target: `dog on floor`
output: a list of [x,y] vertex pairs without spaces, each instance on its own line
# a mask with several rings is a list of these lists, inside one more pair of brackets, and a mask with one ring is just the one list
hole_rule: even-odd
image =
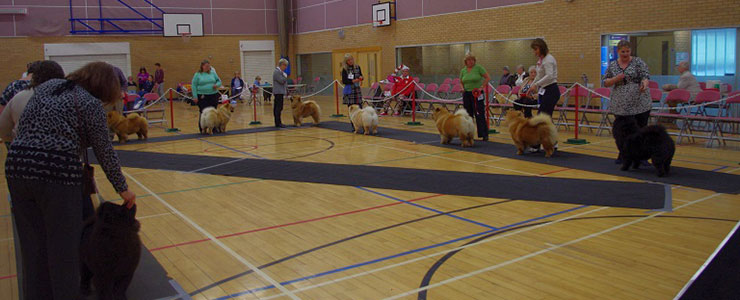
[[354,133],[359,133],[360,128],[362,128],[365,135],[369,135],[371,133],[375,135],[377,134],[378,121],[378,117],[377,113],[373,107],[369,106],[361,109],[359,105],[355,104],[349,107],[350,122],[352,122],[354,129]]
[[640,128],[634,118],[626,117],[617,117],[613,123],[613,136],[619,150],[622,161],[622,165],[621,170],[625,171],[629,169],[630,165],[635,169],[639,169],[640,161],[650,159],[656,170],[658,176],[662,177],[669,173],[672,160],[675,153],[675,144],[672,138],[668,134],[665,128],[659,125],[652,125]]
[[232,114],[234,111],[234,106],[227,102],[220,105],[217,109],[218,129],[219,133],[223,133],[226,132],[226,126],[229,122]]
[[139,263],[141,254],[141,241],[138,233],[141,225],[135,218],[136,210],[135,204],[130,210],[124,205],[118,205],[111,202],[104,202],[97,210],[96,215],[92,217],[85,223],[80,251],[81,269],[81,291],[83,295],[89,295],[91,291],[89,283],[93,282],[98,300],[114,300],[126,299],[126,291],[132,280],[135,271]]
[[542,145],[545,150],[545,157],[551,157],[554,151],[554,146],[558,139],[557,130],[550,116],[546,114],[540,114],[530,119],[524,117],[522,111],[514,110],[509,110],[506,115],[506,119],[512,139],[517,147],[517,154],[522,155],[525,148],[536,145]]
[[139,139],[148,139],[148,124],[147,120],[136,113],[130,113],[125,117],[114,111],[107,112],[107,122],[108,126],[118,137],[120,143],[125,143],[128,139],[128,135],[136,133]]
[[201,134],[213,134],[215,128],[216,130],[220,127],[217,110],[213,107],[207,107],[203,109],[200,119]]
[[472,147],[474,142],[474,137],[476,133],[476,126],[472,119],[464,109],[459,109],[453,114],[448,111],[446,107],[436,107],[433,113],[433,118],[440,134],[442,144],[449,144],[454,137],[459,137],[460,140],[463,147]]
[[314,101],[302,101],[301,96],[291,96],[290,98],[294,124],[297,128],[301,126],[301,121],[303,118],[312,117],[314,122],[314,126],[318,125],[320,121],[321,110],[318,104]]

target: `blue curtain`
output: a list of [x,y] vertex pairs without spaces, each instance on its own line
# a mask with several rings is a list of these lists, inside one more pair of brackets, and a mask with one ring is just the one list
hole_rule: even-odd
[[727,28],[725,29],[693,30],[692,34],[691,69],[693,74],[697,76],[724,76],[727,74],[734,74],[736,69],[736,48],[737,28]]

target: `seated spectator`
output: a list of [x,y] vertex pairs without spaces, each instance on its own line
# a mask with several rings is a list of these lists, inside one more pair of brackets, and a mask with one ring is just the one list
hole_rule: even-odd
[[529,76],[526,77],[522,83],[521,88],[519,92],[519,99],[515,100],[514,109],[519,110],[523,110],[525,118],[532,118],[532,108],[528,107],[524,107],[516,104],[530,105],[534,105],[538,104],[537,95],[537,91],[529,89],[533,83],[537,73],[535,65],[529,68]]
[[138,86],[136,82],[133,77],[134,76],[128,76],[126,89],[129,91],[132,91],[131,87],[133,87],[133,91],[135,92],[138,90]]
[[[688,61],[681,61],[676,67],[677,71],[681,74],[677,85],[667,84],[663,86],[663,90],[670,91],[676,89],[683,89],[689,91],[691,95],[690,101],[693,101],[697,94],[702,91],[702,90],[696,78],[691,74]],[[668,101],[667,104],[671,107],[676,107],[678,103],[674,101]],[[678,113],[675,109],[671,109],[671,113],[677,114]]]
[[525,72],[524,66],[520,64],[520,65],[517,66],[516,73],[515,77],[516,75],[515,85],[518,86],[522,86],[522,85],[524,81],[529,75],[529,74]]
[[44,61],[40,61],[33,71],[28,73],[32,76],[29,88],[18,93],[14,96],[8,104],[6,109],[0,114],[0,136],[8,147],[16,135],[16,126],[25,107],[28,102],[34,94],[34,88],[51,79],[60,79],[64,78],[64,72],[61,66],[53,61],[48,60]]
[[144,82],[140,85],[139,96],[142,96],[147,93],[151,93],[153,89],[154,85],[154,79],[152,75],[149,75]]
[[[384,105],[383,113],[380,115],[386,115],[389,113],[387,111],[395,107],[394,115],[399,115],[404,109],[406,105],[410,104],[403,99],[411,99],[411,94],[415,91],[415,87],[413,83],[413,78],[410,74],[410,69],[406,66],[401,67],[401,76],[392,76],[393,88],[391,92],[392,95],[398,95],[393,99],[389,99]],[[390,102],[394,100],[398,103],[393,107]]]
[[241,95],[245,87],[244,82],[240,77],[240,73],[239,72],[235,72],[234,77],[231,81],[231,94],[232,96]]
[[505,66],[502,68],[503,74],[499,81],[499,85],[507,85],[511,87],[515,86],[516,77],[511,74],[508,66]]

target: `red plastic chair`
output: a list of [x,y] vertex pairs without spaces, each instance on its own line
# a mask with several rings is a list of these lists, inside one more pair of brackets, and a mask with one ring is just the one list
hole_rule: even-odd
[[699,82],[700,87],[702,90],[706,89],[706,82]]
[[520,90],[521,90],[521,86],[514,86],[511,91],[511,94],[518,95]]
[[413,78],[415,82],[420,83],[420,77],[415,77]]
[[420,91],[424,90],[425,86],[425,84],[423,83],[417,83],[415,87],[415,91]]
[[454,86],[460,84],[461,84],[461,82],[460,78],[456,78],[452,80],[452,85]]
[[651,80],[649,80],[649,88],[659,88],[659,84],[655,81]]
[[662,90],[661,90],[657,88],[651,88],[650,91],[651,100],[654,102],[659,102],[662,100],[663,94]]
[[508,96],[511,92],[511,87],[507,85],[499,85],[496,89],[497,92],[506,96]]
[[439,87],[438,86],[436,83],[431,83],[427,85],[426,84],[425,91],[428,92],[430,94],[434,95],[436,94]]
[[450,78],[445,78],[442,83],[443,84],[451,85],[450,84],[452,83],[452,79]]
[[450,84],[441,84],[438,88],[437,93],[440,97],[445,98],[447,97],[450,92],[451,87]]
[[146,101],[146,103],[152,102],[157,100],[159,99],[159,95],[155,93],[147,93],[143,95],[143,97]]
[[[706,90],[698,93],[694,101],[697,104],[702,104],[716,101],[721,99],[721,95],[718,91]],[[696,115],[707,115],[707,109],[706,111],[707,105],[701,106],[697,108]],[[715,107],[719,107],[719,104],[716,104]],[[718,115],[721,115],[721,111]]]

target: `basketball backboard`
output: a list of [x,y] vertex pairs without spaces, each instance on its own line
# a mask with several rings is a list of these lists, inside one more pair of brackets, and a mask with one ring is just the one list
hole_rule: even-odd
[[390,26],[392,17],[391,14],[391,2],[386,2],[382,3],[372,4],[372,14],[373,26],[376,27]]
[[163,36],[168,37],[177,37],[188,33],[192,36],[204,36],[203,27],[203,14],[177,14],[165,13],[163,16],[164,29],[163,30]]

